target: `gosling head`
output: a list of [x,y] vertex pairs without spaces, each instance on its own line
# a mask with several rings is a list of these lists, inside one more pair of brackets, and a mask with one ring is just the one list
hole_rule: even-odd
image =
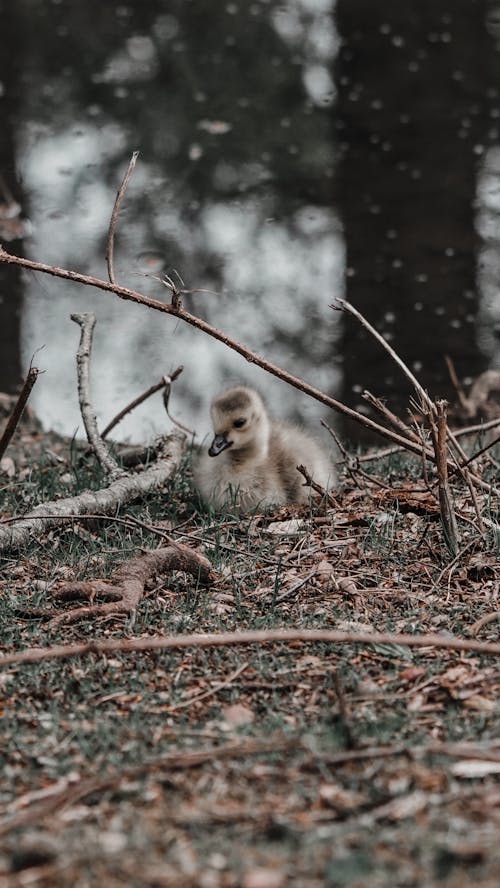
[[229,389],[215,397],[211,405],[210,411],[215,435],[208,452],[210,456],[214,457],[230,447],[234,453],[240,450],[240,457],[244,452],[267,453],[269,434],[269,422],[264,405],[259,395],[254,390],[241,386]]

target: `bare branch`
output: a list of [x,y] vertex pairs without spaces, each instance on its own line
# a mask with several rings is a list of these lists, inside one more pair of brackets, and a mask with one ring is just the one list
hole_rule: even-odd
[[127,188],[131,176],[135,167],[136,162],[139,155],[139,151],[134,151],[116,197],[110,221],[107,242],[106,260],[108,271],[108,278],[111,283],[115,283],[114,264],[114,236],[116,224],[121,203]]
[[457,376],[454,364],[452,359],[449,355],[445,355],[445,360],[450,378],[452,384],[456,393],[459,402],[462,408],[468,412],[470,411],[470,405],[460,382]]
[[67,645],[59,645],[42,648],[31,648],[0,656],[0,668],[20,663],[31,663],[57,659],[68,659],[76,656],[103,655],[113,652],[129,653],[158,650],[180,650],[193,647],[198,649],[272,644],[320,643],[334,645],[356,644],[367,645],[391,644],[411,648],[431,648],[473,652],[489,656],[500,656],[500,642],[482,642],[472,639],[462,639],[436,634],[413,635],[370,632],[360,633],[321,629],[271,629],[224,633],[177,635],[169,637],[155,636],[145,638],[94,640]]
[[412,440],[420,442],[419,436],[410,428],[383,403],[382,401],[366,389],[361,397],[378,410],[381,414],[385,416],[391,425],[400,431],[404,435],[412,439]]
[[420,446],[391,430],[387,429],[355,410],[329,396],[285,370],[273,364],[202,319],[186,311],[182,306],[178,306],[148,297],[128,288],[87,275],[12,255],[0,247],[0,262],[16,265],[56,277],[113,293],[119,297],[173,316],[200,330],[215,339],[221,342],[244,357],[247,361],[260,367],[290,385],[329,407],[347,416],[372,431],[417,454],[420,454]]
[[[83,274],[9,254],[0,246],[0,262],[16,265],[56,277],[113,293],[122,299],[134,302],[175,317],[198,329],[232,349],[249,361],[330,408],[352,419],[371,431],[376,433],[420,457],[421,445],[380,425],[368,417],[329,396],[285,370],[278,367],[200,318],[186,311],[182,306],[178,307],[143,295],[133,290]],[[492,485],[473,475],[475,485],[490,493],[500,496],[500,491]],[[426,452],[430,459],[434,459],[431,447]]]
[[169,419],[179,428],[191,436],[194,437],[196,433],[188,427],[173,417],[169,411],[169,403],[171,391],[171,384],[183,370],[182,364],[172,375],[168,375],[164,377],[165,388],[163,394],[163,401],[166,413]]
[[306,484],[327,501],[330,506],[336,506],[337,504],[335,498],[328,489],[326,489],[315,481],[310,474],[306,466],[302,465],[297,465],[296,467],[298,471],[304,478]]
[[358,320],[382,346],[389,354],[394,361],[400,368],[412,384],[422,401],[427,405],[430,410],[434,409],[433,403],[428,394],[404,362],[384,338],[354,306],[347,301],[339,298],[335,302],[332,308],[346,311]]
[[17,401],[13,409],[0,439],[0,460],[7,448],[20,420],[32,389],[39,375],[39,370],[31,366]]
[[107,425],[101,434],[101,438],[105,439],[113,428],[130,412],[154,394],[169,385],[179,376],[183,369],[182,364],[170,376],[164,376],[160,381],[149,388],[123,408]]
[[92,343],[93,332],[96,320],[93,313],[76,314],[71,314],[71,319],[81,327],[80,341],[77,353],[78,383],[78,392],[81,412],[87,435],[88,440],[99,462],[112,479],[125,475],[124,471],[111,455],[108,448],[101,439],[99,435],[96,418],[90,398],[90,379],[89,366]]

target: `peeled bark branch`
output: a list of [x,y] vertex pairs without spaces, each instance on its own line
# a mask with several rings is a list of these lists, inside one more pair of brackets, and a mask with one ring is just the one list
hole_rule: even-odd
[[72,314],[71,319],[81,327],[81,335],[77,355],[78,381],[78,393],[81,413],[88,440],[99,462],[113,480],[122,476],[126,473],[111,455],[108,448],[99,435],[96,417],[92,406],[90,394],[90,374],[89,367],[92,345],[93,332],[96,320],[95,315],[91,313]]
[[46,503],[42,503],[26,515],[14,526],[0,521],[0,551],[19,548],[28,543],[32,536],[44,532],[50,527],[56,526],[61,520],[60,516],[79,515],[95,512],[114,513],[119,506],[138,498],[161,486],[170,479],[178,467],[185,447],[185,436],[175,432],[165,439],[162,458],[142,472],[117,478],[107,488],[96,491],[86,491],[74,497],[69,497]]

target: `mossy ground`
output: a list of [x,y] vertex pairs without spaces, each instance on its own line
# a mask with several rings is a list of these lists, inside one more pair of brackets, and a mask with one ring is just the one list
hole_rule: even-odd
[[[0,883],[7,886],[201,886],[205,888],[278,888],[282,886],[497,886],[500,867],[499,706],[500,672],[497,659],[451,651],[372,645],[290,645],[100,655],[11,667],[0,672],[3,703],[2,782],[0,793]],[[162,528],[207,555],[220,578],[212,588],[201,588],[181,572],[153,579],[134,619],[116,618],[51,629],[44,622],[20,616],[27,607],[52,606],[50,593],[67,580],[109,575],[115,564],[163,541],[143,526],[75,519],[35,540],[22,553],[4,553],[0,559],[0,639],[3,652],[80,640],[286,627],[372,630],[409,633],[442,632],[465,638],[478,618],[498,608],[499,541],[491,524],[479,535],[467,488],[455,487],[461,537],[459,558],[452,559],[444,542],[436,502],[420,480],[420,463],[392,458],[362,465],[372,478],[346,473],[335,507],[316,499],[308,506],[248,517],[211,515],[202,509],[191,486],[189,459],[170,487],[119,513]],[[19,514],[39,502],[102,484],[102,475],[73,448],[59,447],[59,462],[40,438],[24,468],[0,484],[1,515]],[[187,758],[185,754],[229,745],[234,749],[227,757]],[[482,628],[481,639],[498,639],[498,620]],[[482,504],[494,518],[495,503]]]

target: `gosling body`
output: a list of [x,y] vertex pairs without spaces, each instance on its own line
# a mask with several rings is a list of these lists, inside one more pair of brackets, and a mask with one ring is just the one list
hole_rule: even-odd
[[318,442],[303,430],[270,417],[260,396],[255,390],[244,386],[238,386],[227,390],[215,397],[210,408],[214,437],[209,449],[200,456],[194,470],[195,483],[202,498],[206,503],[216,509],[234,505],[242,512],[288,503],[303,503],[308,501],[310,492],[296,466],[303,464],[314,480],[324,488],[334,484],[334,472],[329,458]]

